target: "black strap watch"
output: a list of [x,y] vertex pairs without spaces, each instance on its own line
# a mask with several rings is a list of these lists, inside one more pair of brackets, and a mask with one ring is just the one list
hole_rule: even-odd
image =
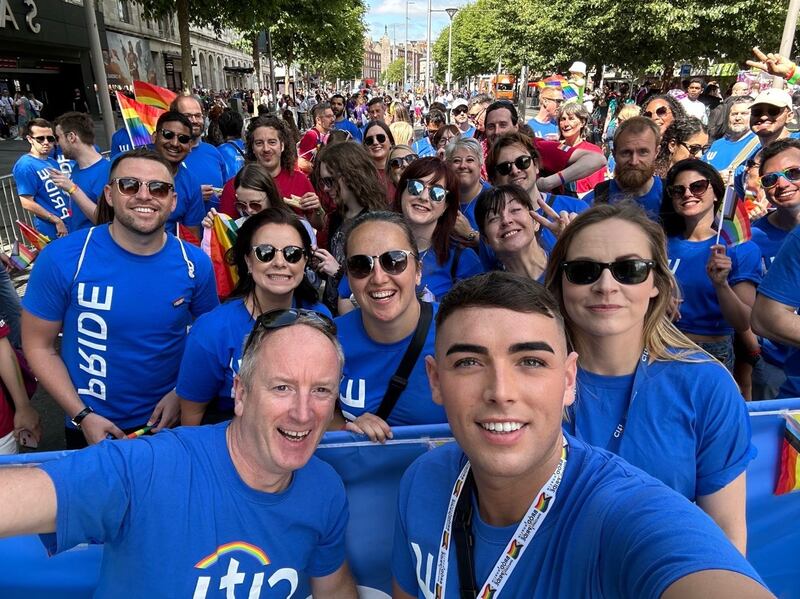
[[72,424],[79,429],[81,429],[81,423],[85,418],[88,415],[95,412],[92,408],[87,406],[71,419]]

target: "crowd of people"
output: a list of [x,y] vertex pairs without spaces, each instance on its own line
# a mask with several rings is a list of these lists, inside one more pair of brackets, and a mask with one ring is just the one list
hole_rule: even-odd
[[[251,106],[252,119],[193,95],[180,95],[158,120],[150,148],[132,148],[124,128],[115,133],[109,161],[95,150],[91,118],[78,112],[28,122],[29,151],[13,168],[20,199],[42,233],[56,239],[37,256],[20,311],[13,294],[0,293],[0,378],[14,410],[0,402],[0,452],[14,452],[17,440],[39,441],[41,427],[19,373],[28,367],[65,413],[65,447],[82,450],[39,469],[0,471],[0,535],[41,532],[53,552],[90,540],[106,543],[99,595],[146,577],[164,581],[168,593],[205,597],[214,575],[231,598],[247,573],[260,590],[264,568],[221,560],[223,543],[238,540],[265,549],[284,577],[305,573],[317,597],[356,597],[344,555],[347,506],[341,480],[312,454],[325,431],[346,430],[384,444],[397,426],[448,423],[457,442],[431,451],[409,468],[400,486],[392,565],[395,597],[492,596],[493,591],[516,597],[771,597],[747,561],[746,468],[755,456],[745,401],[800,396],[800,247],[800,139],[788,129],[793,100],[787,91],[738,85],[713,108],[700,100],[703,82],[690,80],[684,93],[646,92],[608,104],[600,139],[591,140],[596,111],[552,88],[543,89],[535,117],[522,123],[514,103],[479,94],[433,102],[414,117],[416,104],[376,94],[300,96],[296,106]],[[225,260],[237,273],[234,291],[220,298],[210,257],[193,244],[223,214],[237,221],[237,237]],[[741,201],[752,219],[753,239],[727,246],[717,233],[720,204]],[[788,58],[758,52],[752,66],[796,84],[800,74]],[[69,175],[60,170],[55,151],[72,163]],[[184,550],[206,546],[207,559]],[[271,528],[289,532],[278,545]]]

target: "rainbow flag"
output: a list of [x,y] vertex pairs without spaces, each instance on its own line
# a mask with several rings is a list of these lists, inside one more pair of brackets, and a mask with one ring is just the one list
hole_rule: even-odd
[[152,134],[155,129],[159,116],[165,112],[164,110],[143,104],[130,99],[121,93],[117,91],[117,97],[122,114],[126,129],[132,141],[132,148],[140,147],[149,145],[152,141]]
[[576,84],[570,82],[563,86],[562,87],[562,92],[564,96],[565,101],[577,100],[579,96],[580,90]]
[[138,80],[134,80],[133,85],[136,99],[139,103],[163,109],[168,110],[170,103],[177,97],[176,93],[168,89]]
[[12,244],[10,256],[4,253],[0,254],[0,262],[10,268],[21,272],[26,270],[39,254],[38,250],[29,248],[25,245],[15,241]]
[[16,223],[22,235],[36,250],[41,251],[45,246],[51,242],[51,239],[47,236],[41,233],[35,228],[21,221],[17,220]]
[[235,221],[225,214],[217,214],[214,218],[212,229],[205,229],[204,236],[208,236],[208,250],[212,263],[217,289],[217,295],[221,298],[228,297],[238,282],[238,275],[235,267],[227,262],[226,253],[233,245],[236,239],[238,228]]
[[561,75],[556,74],[549,77],[543,79],[536,83],[536,84],[540,89],[544,89],[546,87],[555,87],[561,89],[567,85],[567,79]]
[[201,247],[201,242],[189,228],[179,222],[177,228],[177,237],[197,247]]
[[780,458],[779,475],[774,492],[775,495],[781,495],[800,489],[800,449],[800,413],[785,413],[786,425],[781,450]]
[[727,246],[735,246],[751,239],[752,235],[749,217],[745,203],[737,197],[733,187],[729,185],[726,192],[712,228],[717,231],[717,244],[721,238]]

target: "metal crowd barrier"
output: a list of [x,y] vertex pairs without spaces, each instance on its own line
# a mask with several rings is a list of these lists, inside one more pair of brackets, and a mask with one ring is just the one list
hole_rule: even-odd
[[10,253],[12,245],[16,240],[22,243],[23,239],[16,224],[17,219],[33,226],[33,221],[30,212],[22,208],[13,175],[0,176],[0,252]]

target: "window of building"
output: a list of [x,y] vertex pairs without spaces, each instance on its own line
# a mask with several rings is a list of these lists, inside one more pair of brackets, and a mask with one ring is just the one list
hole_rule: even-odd
[[130,7],[128,0],[117,0],[117,9],[118,17],[121,22],[127,23],[131,23]]

